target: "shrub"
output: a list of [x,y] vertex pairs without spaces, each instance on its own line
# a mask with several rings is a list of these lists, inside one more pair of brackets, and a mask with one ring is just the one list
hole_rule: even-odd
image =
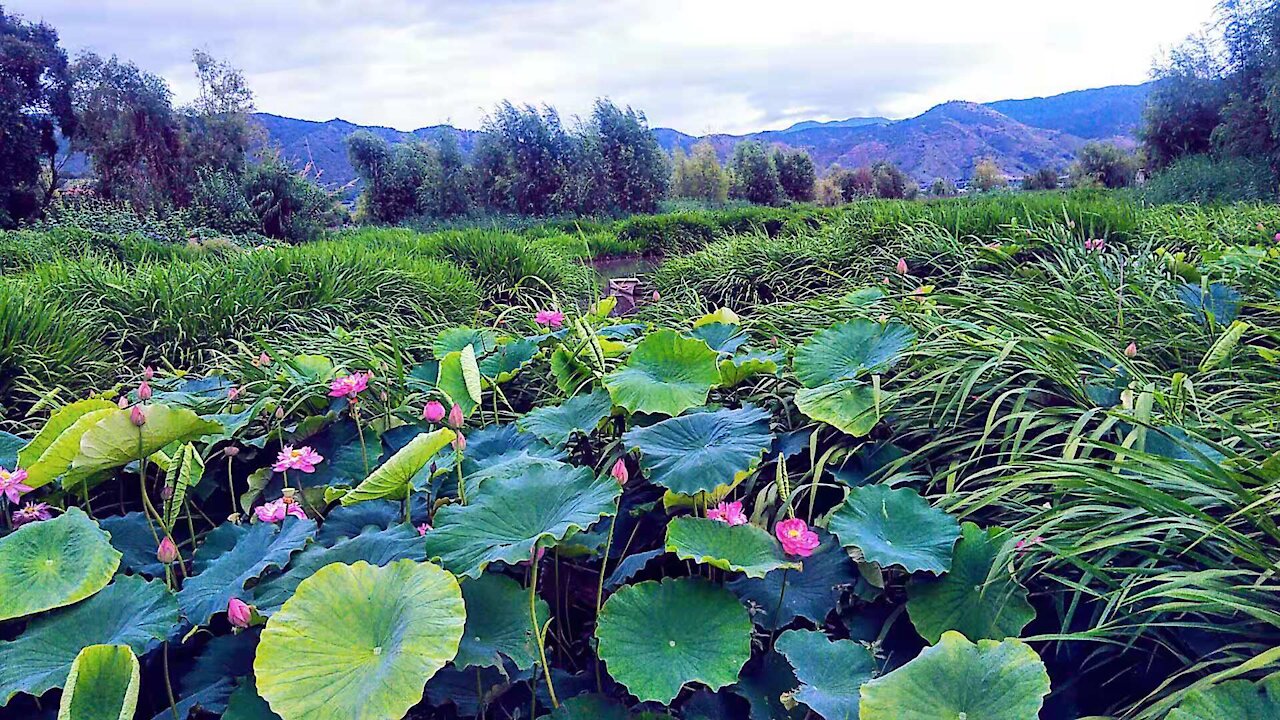
[[1269,166],[1264,161],[1242,158],[1215,159],[1207,155],[1193,155],[1177,160],[1151,178],[1142,190],[1142,197],[1150,203],[1213,203],[1247,201],[1265,201],[1274,202],[1277,198],[1277,184]]
[[1113,144],[1092,142],[1087,144],[1079,151],[1077,160],[1072,166],[1070,172],[1073,186],[1080,187],[1094,186],[1114,189],[1127,187],[1133,184],[1138,168],[1137,160],[1134,156]]
[[1005,187],[1007,183],[1003,173],[992,159],[983,159],[976,163],[970,185],[982,193]]
[[1054,190],[1059,188],[1059,171],[1050,167],[1043,167],[1024,178],[1023,185],[1023,189],[1028,191],[1047,190]]

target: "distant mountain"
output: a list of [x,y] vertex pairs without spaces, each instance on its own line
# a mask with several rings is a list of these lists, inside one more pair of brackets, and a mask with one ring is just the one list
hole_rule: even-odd
[[991,103],[987,106],[1017,121],[1030,126],[1059,131],[1082,138],[1091,139],[1134,138],[1141,125],[1143,112],[1154,83],[1132,86],[1114,86],[1066,93],[1050,97],[1019,100],[1008,100]]
[[856,117],[843,120],[831,121],[803,121],[795,124],[782,131],[783,133],[801,130],[820,128],[860,127],[868,125],[885,125],[891,123],[889,119],[881,117]]

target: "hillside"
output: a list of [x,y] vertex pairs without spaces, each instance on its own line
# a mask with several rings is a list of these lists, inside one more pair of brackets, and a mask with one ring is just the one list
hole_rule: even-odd
[[[1064,168],[1086,141],[1095,139],[1133,144],[1151,84],[1077,91],[1051,97],[1000,101],[984,105],[962,102],[946,102],[918,116],[902,120],[858,117],[835,121],[803,121],[783,130],[739,135],[715,134],[699,138],[667,127],[652,130],[660,145],[669,152],[678,147],[686,151],[701,140],[709,141],[726,160],[738,143],[746,139],[808,150],[821,170],[833,165],[855,167],[883,160],[894,162],[923,184],[939,177],[967,179],[977,159],[992,157],[1005,173],[1015,177],[1045,166]],[[344,139],[357,130],[368,130],[392,142],[435,139],[445,132],[454,132],[463,152],[469,154],[481,132],[440,125],[407,132],[384,127],[366,127],[338,119],[322,122],[293,119],[260,112],[258,116],[273,143],[280,147],[285,158],[300,168],[312,162],[326,186],[339,188],[357,181],[346,155]]]

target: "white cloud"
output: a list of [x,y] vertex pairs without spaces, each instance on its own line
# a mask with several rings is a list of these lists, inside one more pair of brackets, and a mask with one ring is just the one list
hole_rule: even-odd
[[461,2],[394,0],[191,0],[8,0],[7,10],[54,24],[69,49],[115,53],[169,79],[180,99],[191,96],[190,49],[203,46],[245,69],[263,111],[314,119],[335,117],[405,129],[446,122],[474,128],[499,99],[556,105],[565,115],[584,113],[595,97],[606,96],[646,111],[652,124],[696,132],[735,132],[781,127],[801,119],[833,119],[859,115],[910,116],[950,99],[988,101],[1145,80],[1153,57],[1209,19],[1215,0],[1177,0],[1156,5],[1137,0],[1075,0],[1068,6],[1031,0],[869,2],[862,0],[492,0]]

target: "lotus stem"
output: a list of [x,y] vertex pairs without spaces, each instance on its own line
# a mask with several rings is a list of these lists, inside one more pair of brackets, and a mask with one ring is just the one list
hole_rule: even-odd
[[538,551],[535,545],[530,559],[531,569],[529,601],[531,627],[534,633],[544,676],[548,686],[548,691],[552,702],[553,708],[558,709],[560,705],[556,694],[545,651],[545,638],[546,628],[550,626],[551,618],[540,630],[536,610],[536,603],[539,569]]

